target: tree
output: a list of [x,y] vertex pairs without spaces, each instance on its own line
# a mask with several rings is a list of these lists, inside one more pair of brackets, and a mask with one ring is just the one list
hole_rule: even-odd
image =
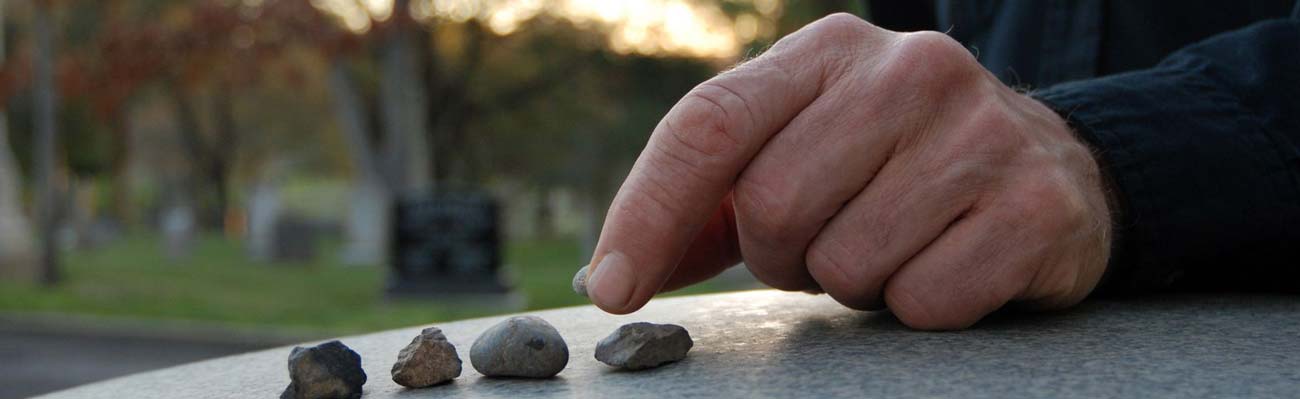
[[[483,63],[496,53],[487,50],[503,41],[474,20],[448,26],[434,20],[418,21],[411,15],[408,1],[395,1],[389,16],[374,19],[373,26],[364,32],[339,31],[334,35],[316,36],[330,64],[329,83],[341,132],[346,136],[356,176],[352,211],[348,219],[349,241],[360,244],[351,249],[355,261],[370,262],[380,261],[388,243],[381,237],[386,231],[391,199],[404,194],[427,192],[438,184],[476,187],[488,176],[471,157],[476,142],[468,139],[470,129],[485,117],[506,113],[545,95],[569,80],[583,59],[569,59],[531,73],[529,79],[500,83]],[[454,55],[438,47],[444,34],[462,38]],[[367,80],[364,72],[373,70],[377,76]]]
[[[711,59],[690,47],[660,51],[650,43],[619,43],[619,24],[567,13],[564,2],[539,2],[535,8],[521,11],[518,4],[482,2],[470,8],[458,8],[469,3],[417,2],[398,1],[390,9],[370,10],[362,6],[341,10],[323,9],[336,15],[363,42],[373,47],[392,48],[393,32],[413,32],[409,18],[423,22],[423,44],[414,46],[425,71],[415,81],[423,81],[431,174],[440,187],[479,187],[494,180],[509,179],[526,182],[542,201],[536,209],[545,215],[547,193],[556,186],[577,189],[589,209],[592,224],[598,224],[609,196],[663,111],[689,88],[729,62],[724,50],[720,59]],[[764,0],[760,6],[741,2],[699,7],[688,2],[675,6],[690,7],[701,20],[686,23],[730,24],[742,19],[752,22],[753,32],[737,40],[743,43],[770,38],[780,10],[779,3]],[[335,111],[349,136],[379,138],[371,143],[395,144],[392,134],[410,129],[395,129],[389,117],[366,119],[365,110],[390,109],[380,101],[381,106],[353,106],[354,112]],[[335,96],[360,100],[335,103],[366,104],[365,79],[332,78]],[[380,63],[363,52],[341,55],[361,65]],[[394,129],[383,135],[364,132],[364,128],[380,126]],[[354,159],[395,159],[381,151]],[[665,28],[641,25],[635,29],[650,29],[650,36],[665,34]],[[407,75],[388,72],[384,78]],[[354,148],[382,148],[382,144],[369,147],[358,145]],[[515,16],[502,23],[502,15]],[[343,77],[348,69],[336,68]]]
[[42,265],[39,281],[46,285],[53,285],[60,279],[55,238],[55,232],[58,220],[58,197],[54,185],[56,137],[57,132],[56,117],[57,102],[54,78],[54,26],[51,1],[36,1],[32,24],[34,44],[33,72],[35,145],[33,151],[36,157],[34,179],[34,184],[36,194],[34,203]]
[[[100,66],[103,73],[96,75],[94,87],[123,89],[106,92],[125,94],[117,97],[98,96],[106,106],[100,108],[107,119],[122,121],[121,111],[133,93],[150,84],[160,85],[174,110],[177,137],[190,162],[189,197],[197,201],[202,226],[213,229],[222,227],[227,220],[226,211],[232,207],[232,175],[251,138],[244,131],[255,129],[237,109],[245,94],[264,84],[284,77],[271,68],[295,47],[313,43],[327,36],[328,23],[316,13],[306,0],[279,0],[257,3],[202,0],[158,5],[156,10],[145,17],[108,19],[93,54],[102,54]],[[156,54],[153,60],[138,54]],[[164,18],[149,17],[156,13]]]
[[[61,63],[60,86],[66,102],[84,103],[91,119],[103,129],[98,140],[90,140],[91,144],[105,147],[95,151],[101,158],[95,168],[80,172],[96,176],[105,175],[111,181],[107,215],[121,223],[130,224],[135,220],[125,169],[131,154],[128,115],[133,103],[148,86],[160,77],[163,65],[161,57],[147,56],[161,44],[159,27],[154,23],[139,17],[138,4],[132,6],[121,0],[98,1],[73,4],[71,13],[80,16],[71,23],[86,31],[72,34],[81,38],[80,42],[67,44],[76,48],[62,54],[66,62]],[[70,136],[78,133],[69,131]]]

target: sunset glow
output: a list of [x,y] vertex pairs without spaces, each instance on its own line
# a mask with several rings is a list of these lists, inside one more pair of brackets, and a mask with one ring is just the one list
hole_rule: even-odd
[[[528,21],[543,14],[568,21],[578,27],[597,29],[605,33],[608,47],[617,53],[656,56],[684,56],[704,58],[733,58],[751,41],[769,38],[775,33],[774,22],[782,11],[779,0],[727,0],[733,3],[749,3],[757,13],[743,13],[732,17],[723,12],[720,2],[684,0],[412,0],[410,12],[415,19],[428,22],[440,20],[459,22],[478,20],[497,35],[511,35]],[[393,0],[312,0],[313,5],[333,15],[349,30],[360,33],[368,30],[373,22],[386,20],[393,12]]]

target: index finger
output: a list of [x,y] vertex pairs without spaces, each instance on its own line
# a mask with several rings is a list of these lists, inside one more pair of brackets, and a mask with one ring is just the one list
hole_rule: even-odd
[[[764,55],[698,85],[679,101],[658,124],[610,206],[592,261],[587,291],[593,303],[605,311],[618,314],[629,313],[642,307],[663,285],[672,274],[692,240],[717,209],[740,173],[769,138],[781,129],[816,97],[821,89],[825,67],[820,57],[807,55],[812,46],[798,46],[798,32],[780,42]],[[815,29],[815,24],[802,30]]]

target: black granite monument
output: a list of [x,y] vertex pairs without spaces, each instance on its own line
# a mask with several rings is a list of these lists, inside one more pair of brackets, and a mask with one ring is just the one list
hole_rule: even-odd
[[390,263],[392,270],[385,290],[390,298],[430,298],[451,297],[468,294],[503,294],[509,292],[509,287],[502,282],[499,273],[501,261],[500,249],[498,204],[490,197],[481,193],[459,192],[404,197],[395,202],[393,218],[394,233]]

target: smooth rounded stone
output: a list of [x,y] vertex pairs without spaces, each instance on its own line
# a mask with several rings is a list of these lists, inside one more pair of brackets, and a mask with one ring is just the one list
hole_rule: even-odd
[[431,327],[425,329],[404,348],[400,351],[391,371],[393,381],[403,386],[411,388],[418,388],[427,387],[447,382],[459,376],[462,370],[462,362],[457,353],[454,345],[450,343],[439,328]]
[[367,380],[367,376],[362,368],[360,355],[335,339],[311,348],[295,347],[288,358],[288,367],[291,381],[281,395],[280,399],[353,399],[360,398],[362,394],[362,387]]
[[547,378],[557,375],[567,365],[569,354],[567,345],[556,329],[546,321],[536,316],[516,316],[496,324],[480,335],[472,345],[470,357],[472,365],[477,371],[486,376],[505,377]]
[[596,346],[595,355],[596,359],[611,366],[629,370],[640,370],[654,367],[684,359],[693,345],[693,341],[684,327],[671,324],[656,324],[644,322],[625,324],[602,340]]
[[586,297],[588,296],[586,284],[588,276],[589,265],[587,266],[583,266],[575,275],[572,282],[572,288],[576,294]]

